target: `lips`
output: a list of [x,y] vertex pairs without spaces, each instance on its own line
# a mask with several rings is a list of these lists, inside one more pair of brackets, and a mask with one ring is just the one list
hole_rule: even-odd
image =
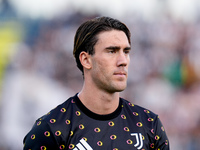
[[126,76],[127,74],[127,72],[123,71],[119,71],[121,72],[114,72],[114,75],[119,75],[124,76],[122,75]]

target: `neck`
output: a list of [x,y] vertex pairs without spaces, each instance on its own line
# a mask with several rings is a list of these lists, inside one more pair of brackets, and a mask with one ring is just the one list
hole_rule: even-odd
[[89,90],[84,87],[83,88],[79,94],[78,95],[79,98],[84,105],[91,111],[97,114],[104,115],[109,114],[115,111],[117,108],[119,104],[119,92],[112,93],[104,92],[106,91],[101,91],[93,89],[91,89]]

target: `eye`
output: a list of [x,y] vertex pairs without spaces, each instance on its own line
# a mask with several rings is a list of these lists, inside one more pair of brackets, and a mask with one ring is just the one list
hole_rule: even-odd
[[115,52],[117,51],[112,49],[107,52],[109,53],[117,53]]
[[129,54],[130,52],[130,50],[124,50],[125,55],[126,54]]

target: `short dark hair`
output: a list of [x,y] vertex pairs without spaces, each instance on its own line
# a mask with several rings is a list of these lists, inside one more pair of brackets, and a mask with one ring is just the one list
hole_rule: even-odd
[[95,53],[94,48],[94,46],[98,40],[97,37],[97,35],[101,32],[105,31],[118,30],[123,31],[126,35],[129,43],[131,44],[131,42],[130,38],[131,34],[127,26],[123,23],[116,19],[115,19],[108,17],[98,17],[87,21],[80,25],[80,26],[77,30],[74,39],[74,45],[73,54],[76,60],[77,66],[82,72],[83,74],[83,67],[79,59],[79,56],[82,51],[84,51],[91,55],[92,55]]

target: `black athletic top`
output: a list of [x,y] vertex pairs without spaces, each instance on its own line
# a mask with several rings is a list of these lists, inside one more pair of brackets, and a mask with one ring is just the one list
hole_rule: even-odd
[[70,98],[66,101],[52,110],[47,114],[37,120],[31,130],[24,139],[24,150],[72,150],[140,150],[169,150],[169,143],[163,126],[158,116],[152,112],[146,109],[139,106],[133,104],[129,102],[124,99],[120,98],[119,106],[113,113],[106,115],[99,115],[92,112],[83,105],[76,94],[75,96]]

